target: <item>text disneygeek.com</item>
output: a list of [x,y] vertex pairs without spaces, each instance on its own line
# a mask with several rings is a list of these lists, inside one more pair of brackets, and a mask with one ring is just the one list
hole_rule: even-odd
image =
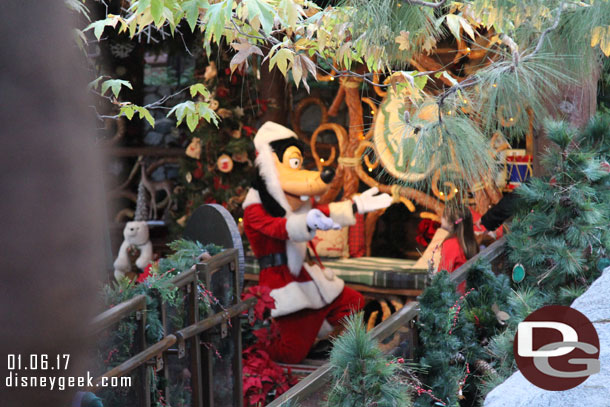
[[9,375],[5,378],[4,383],[7,388],[46,388],[50,390],[58,390],[62,391],[68,388],[115,387],[131,387],[132,377],[102,377],[95,380],[88,371],[86,376],[64,376],[54,375],[46,376],[40,375],[40,372],[49,371],[54,371],[59,373],[61,371],[67,371],[71,355],[67,354],[56,355],[38,354],[23,355],[17,354],[9,354],[7,364]]

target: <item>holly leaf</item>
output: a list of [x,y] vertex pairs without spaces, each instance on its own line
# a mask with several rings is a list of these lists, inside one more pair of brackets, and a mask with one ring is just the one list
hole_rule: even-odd
[[112,80],[107,80],[102,83],[101,92],[103,96],[107,91],[110,88],[115,97],[117,99],[122,86],[124,86],[130,89],[133,89],[131,82],[119,79],[110,79]]
[[399,44],[399,50],[402,51],[407,51],[410,49],[411,45],[409,39],[409,32],[407,31],[401,30],[400,35],[395,38],[395,42]]

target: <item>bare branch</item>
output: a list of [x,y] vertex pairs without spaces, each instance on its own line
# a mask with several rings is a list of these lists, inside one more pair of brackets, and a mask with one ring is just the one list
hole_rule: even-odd
[[522,56],[522,61],[525,61],[536,55],[539,52],[543,45],[546,35],[557,28],[559,24],[561,16],[564,6],[564,2],[562,1],[559,6],[556,18],[553,25],[545,30],[541,35],[535,48],[533,52],[523,57]]
[[408,3],[412,5],[418,5],[432,8],[437,9],[441,7],[445,4],[447,0],[442,0],[438,2],[428,2],[420,0],[404,0]]

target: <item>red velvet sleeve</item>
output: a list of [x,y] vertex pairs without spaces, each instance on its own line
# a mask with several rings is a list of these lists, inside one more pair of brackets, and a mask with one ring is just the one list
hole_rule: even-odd
[[268,214],[262,205],[258,204],[254,204],[247,207],[244,212],[244,223],[248,227],[258,231],[263,234],[270,237],[281,240],[288,240],[289,238],[286,226],[287,219],[282,217],[274,217]]

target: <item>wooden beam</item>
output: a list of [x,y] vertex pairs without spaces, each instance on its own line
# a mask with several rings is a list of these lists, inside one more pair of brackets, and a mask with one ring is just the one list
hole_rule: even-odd
[[92,333],[95,333],[105,329],[118,322],[125,317],[136,311],[145,310],[146,306],[146,295],[138,295],[105,311],[94,318],[90,325]]
[[[266,407],[278,407],[287,402],[297,402],[318,391],[330,380],[332,372],[332,367],[327,363],[319,368],[280,396]],[[415,317],[419,310],[419,302],[411,302],[402,308],[373,329],[370,333],[373,338],[379,341],[383,340],[396,331],[399,327],[404,325]]]
[[492,261],[504,252],[506,241],[505,237],[502,237],[483,250],[475,256],[469,260],[456,270],[450,274],[450,279],[457,284],[459,284],[466,280],[468,270],[479,260],[486,261]]

